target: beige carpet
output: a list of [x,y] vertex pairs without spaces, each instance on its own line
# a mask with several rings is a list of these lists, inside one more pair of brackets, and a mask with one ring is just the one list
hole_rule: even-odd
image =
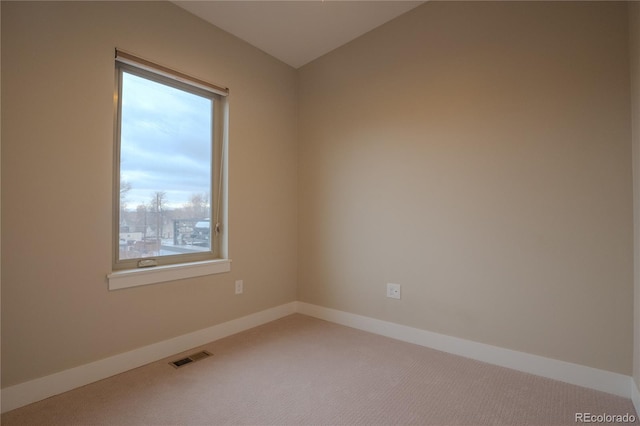
[[154,363],[4,414],[1,425],[201,425],[243,424],[248,425],[341,425],[345,424],[388,425],[575,425],[575,413],[608,414],[635,414],[631,400],[482,363],[296,314],[201,347],[213,353],[212,357],[175,369],[167,363],[181,356]]

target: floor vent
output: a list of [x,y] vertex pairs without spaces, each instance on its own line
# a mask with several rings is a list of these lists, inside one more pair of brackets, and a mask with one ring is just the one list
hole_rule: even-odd
[[190,363],[206,358],[212,355],[212,354],[206,351],[202,351],[193,354],[181,359],[174,361],[170,362],[169,364],[176,368],[179,368]]

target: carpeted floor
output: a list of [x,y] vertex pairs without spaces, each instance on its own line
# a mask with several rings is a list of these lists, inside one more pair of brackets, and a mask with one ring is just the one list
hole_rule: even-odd
[[210,357],[175,370],[168,362],[197,351],[192,350],[4,414],[1,418],[3,426],[22,425],[218,425],[231,424],[256,425],[398,425],[575,425],[576,413],[636,415],[631,400],[483,363],[371,334],[301,315],[296,314],[200,347],[212,353]]

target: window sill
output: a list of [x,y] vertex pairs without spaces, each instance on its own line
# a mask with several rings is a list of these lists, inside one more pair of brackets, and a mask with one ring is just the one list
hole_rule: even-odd
[[109,290],[115,290],[164,282],[188,278],[229,272],[231,269],[231,259],[218,259],[205,261],[174,265],[168,265],[113,272],[107,275],[108,285]]

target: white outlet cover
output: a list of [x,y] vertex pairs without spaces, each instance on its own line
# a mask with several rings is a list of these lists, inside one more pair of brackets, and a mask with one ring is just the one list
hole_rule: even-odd
[[243,280],[236,280],[235,283],[235,294],[242,294],[243,292]]
[[387,297],[397,299],[401,299],[401,288],[400,284],[392,283],[387,283]]

